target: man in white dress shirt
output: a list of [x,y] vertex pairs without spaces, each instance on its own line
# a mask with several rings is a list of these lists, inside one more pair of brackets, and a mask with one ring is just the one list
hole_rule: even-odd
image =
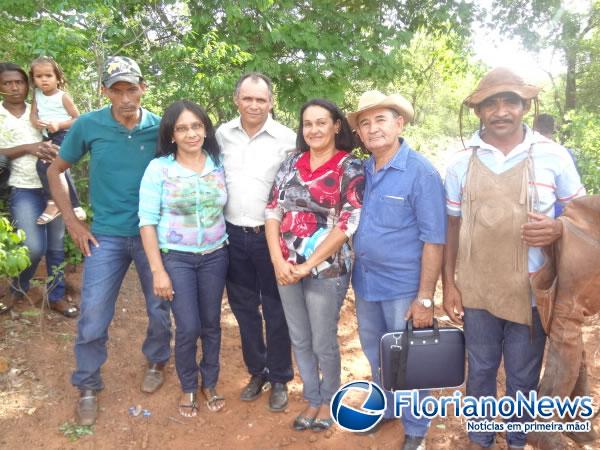
[[[225,215],[229,237],[229,265],[227,288],[229,303],[239,325],[244,361],[252,378],[241,392],[241,400],[251,401],[257,398],[269,382],[272,388],[268,407],[273,411],[283,411],[288,403],[287,384],[293,377],[289,334],[264,233],[265,209],[270,190],[280,164],[295,147],[296,136],[293,131],[274,120],[270,114],[273,104],[272,81],[263,74],[250,73],[242,76],[237,82],[233,98],[240,116],[220,126],[215,134],[223,153],[228,195],[228,202],[225,208]],[[263,317],[267,332],[263,334]]]

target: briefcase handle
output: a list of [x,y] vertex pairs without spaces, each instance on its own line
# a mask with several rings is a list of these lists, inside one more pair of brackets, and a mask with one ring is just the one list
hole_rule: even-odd
[[[440,334],[438,322],[434,317],[433,319],[433,326],[425,328],[419,328],[419,333],[417,334],[414,333],[413,324],[412,320],[407,321],[406,325],[409,345],[425,345],[436,344],[440,342]],[[429,333],[425,331],[432,331]]]

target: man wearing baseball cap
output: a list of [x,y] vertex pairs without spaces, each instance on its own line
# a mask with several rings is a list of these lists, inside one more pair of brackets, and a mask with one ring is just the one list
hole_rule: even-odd
[[[467,395],[477,397],[496,396],[497,370],[503,357],[506,376],[506,395],[514,397],[519,390],[526,396],[537,387],[545,344],[545,337],[535,299],[531,294],[530,277],[542,267],[545,259],[541,249],[559,239],[562,233],[562,223],[554,219],[554,204],[586,194],[571,158],[563,147],[534,132],[523,122],[523,118],[537,98],[539,88],[530,84],[508,69],[497,68],[488,72],[471,95],[464,100],[464,105],[473,109],[480,122],[480,128],[449,165],[445,179],[448,221],[448,231],[443,273],[444,291],[444,309],[454,322],[463,323],[468,360]],[[491,448],[495,441],[495,432],[469,432],[469,449]],[[523,432],[507,432],[507,444],[510,449],[523,448],[527,441]],[[530,421],[531,417],[525,416],[510,421]]]
[[[98,407],[97,392],[104,388],[99,370],[107,358],[108,328],[112,320],[121,283],[133,260],[144,294],[149,321],[146,336],[142,349],[148,364],[141,387],[142,391],[149,393],[156,391],[164,381],[163,368],[170,355],[170,310],[167,302],[154,295],[151,271],[139,236],[138,219],[139,189],[142,176],[148,163],[154,158],[160,117],[141,107],[141,100],[147,88],[139,67],[133,59],[121,56],[114,56],[107,59],[102,77],[102,92],[110,100],[110,104],[98,110],[82,115],[72,127],[48,173],[53,197],[61,211],[68,231],[85,256],[81,298],[81,311],[75,348],[76,368],[70,381],[81,391],[77,407],[77,417],[81,426],[95,423]],[[91,230],[74,216],[65,187],[58,176],[88,153],[90,154],[89,169],[90,200],[94,214]]]
[[[400,136],[406,123],[412,121],[414,115],[413,106],[399,94],[386,95],[378,91],[368,91],[361,95],[357,111],[348,114],[348,121],[371,156],[365,163],[365,191],[360,223],[353,239],[355,261],[352,276],[361,346],[370,364],[373,381],[380,384],[379,365],[379,342],[384,333],[405,329],[407,320],[411,319],[415,328],[431,326],[433,317],[433,296],[441,268],[446,231],[445,198],[441,177],[429,161],[422,155],[411,149],[407,141]],[[427,418],[415,418],[406,406],[401,412],[405,435],[402,450],[424,450],[426,446],[425,436],[430,423]],[[393,419],[392,393],[388,392],[388,407],[383,420]]]

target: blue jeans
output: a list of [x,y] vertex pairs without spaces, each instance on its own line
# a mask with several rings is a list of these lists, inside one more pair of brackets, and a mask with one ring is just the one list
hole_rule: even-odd
[[[533,324],[531,329],[527,326],[495,317],[486,310],[465,308],[464,319],[464,328],[465,342],[468,358],[468,374],[466,390],[467,395],[476,397],[487,396],[497,397],[497,372],[503,356],[506,376],[506,396],[514,397],[518,390],[526,395],[537,387],[545,344],[545,337],[537,309],[533,307]],[[486,448],[492,446],[495,441],[495,432],[469,432],[470,440]],[[526,434],[519,432],[507,433],[507,445],[516,448],[523,448],[526,443]],[[528,422],[533,419],[527,415],[521,418],[511,418],[510,421]]]
[[55,272],[54,268],[61,265],[64,261],[64,225],[61,216],[48,224],[42,225],[36,224],[36,220],[45,208],[48,199],[42,188],[29,189],[12,187],[9,199],[9,208],[15,226],[25,231],[26,235],[25,245],[29,250],[31,265],[12,281],[12,291],[17,292],[27,292],[30,286],[30,281],[34,276],[41,258],[45,255],[48,276],[53,279],[47,286],[48,298],[51,303],[61,300],[65,294],[65,285],[63,271]]
[[278,286],[284,309],[295,357],[303,383],[303,396],[313,408],[329,404],[333,396],[340,386],[341,378],[341,359],[337,334],[340,311],[348,288],[350,275],[346,274],[340,277],[316,279],[309,276],[292,285]]
[[[288,383],[293,377],[290,338],[281,300],[278,292],[273,268],[264,233],[245,232],[241,228],[227,223],[227,231],[229,238],[229,266],[226,284],[229,304],[239,326],[244,361],[251,375],[264,375],[272,382]],[[263,330],[263,317],[265,322],[266,334]]]
[[[370,364],[373,381],[382,386],[380,375],[380,340],[384,333],[405,330],[406,326],[405,316],[414,298],[384,301],[367,301],[356,295],[356,310],[360,340],[363,351]],[[424,437],[430,425],[430,420],[426,418],[417,418],[412,415],[410,407],[406,406],[401,411],[405,435]],[[392,392],[385,391],[387,399],[387,409],[384,415],[385,420],[393,418],[394,405]],[[421,397],[428,395],[430,391],[423,390],[419,391]]]
[[[132,261],[134,262],[141,284],[145,299],[149,323],[142,350],[149,363],[165,363],[170,355],[170,307],[168,301],[164,301],[154,295],[150,268],[139,236],[131,237],[122,237],[95,235],[100,247],[91,246],[91,256],[85,258],[82,282],[81,305],[77,339],[75,344],[76,368],[71,380],[72,384],[81,389],[101,390],[103,386],[99,370],[107,358],[108,329],[114,315],[117,297],[124,277]],[[132,355],[123,355],[128,361]]]
[[[217,385],[219,373],[219,360],[221,340],[221,305],[228,263],[228,253],[225,247],[205,255],[170,250],[162,255],[163,264],[171,280],[175,292],[171,307],[174,315],[176,327],[175,339],[175,358],[176,368],[183,392],[196,392],[198,388],[198,372],[202,378],[202,387],[211,388]],[[199,365],[197,362],[197,339],[201,338],[202,357]]]

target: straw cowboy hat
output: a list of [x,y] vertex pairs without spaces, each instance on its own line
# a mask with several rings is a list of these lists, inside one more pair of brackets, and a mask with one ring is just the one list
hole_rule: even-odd
[[482,78],[477,87],[463,102],[466,106],[473,108],[489,97],[499,93],[508,92],[514,93],[523,99],[528,100],[537,97],[538,93],[540,92],[541,88],[527,83],[519,76],[507,68],[499,67],[491,70]]
[[414,116],[414,110],[410,102],[405,98],[398,94],[392,94],[388,96],[377,90],[373,90],[363,93],[360,97],[357,110],[354,112],[348,113],[347,118],[349,123],[353,129],[356,129],[359,115],[366,111],[377,108],[389,108],[394,110],[397,112],[404,118],[405,122],[411,122]]

